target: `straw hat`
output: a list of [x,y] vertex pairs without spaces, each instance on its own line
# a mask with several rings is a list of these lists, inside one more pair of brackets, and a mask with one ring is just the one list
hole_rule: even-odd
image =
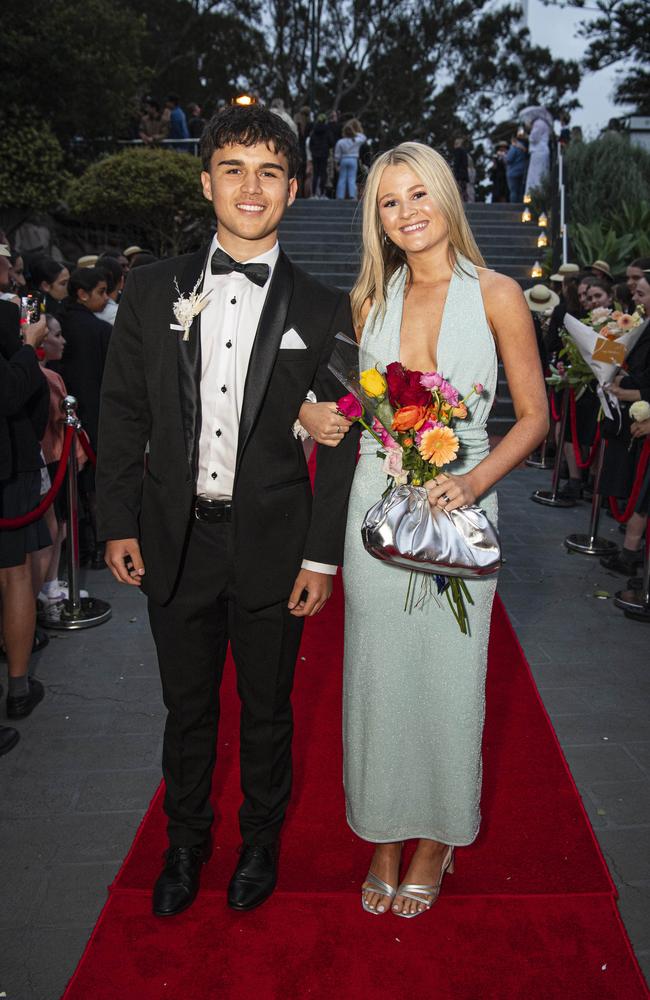
[[576,274],[580,272],[580,268],[578,264],[572,263],[564,263],[559,266],[558,273],[562,276],[564,276],[572,274]]
[[603,260],[597,259],[589,266],[593,270],[598,270],[611,280],[613,280],[609,264]]
[[11,252],[10,247],[6,244],[0,244],[0,255],[7,258],[11,258]]
[[79,258],[78,259],[76,264],[77,268],[91,268],[95,266],[98,260],[98,255],[94,254],[90,254],[88,255],[84,255]]
[[538,312],[551,312],[559,303],[560,299],[558,295],[546,286],[541,284],[537,284],[525,291],[524,295],[531,311]]
[[551,277],[548,279],[552,282],[563,283],[564,277],[563,273],[558,272],[549,276]]
[[128,259],[135,255],[143,252],[143,249],[139,245],[130,246],[124,250],[123,255]]

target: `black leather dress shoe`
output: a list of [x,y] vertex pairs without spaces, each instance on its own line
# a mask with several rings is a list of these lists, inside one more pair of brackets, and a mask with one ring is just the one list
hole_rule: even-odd
[[22,696],[7,696],[7,716],[11,719],[20,719],[29,716],[38,703],[44,698],[44,688],[40,681],[30,677],[28,680],[29,690],[29,694]]
[[0,756],[4,755],[12,750],[19,740],[20,736],[17,730],[10,727],[0,726]]
[[227,898],[229,907],[241,911],[250,910],[258,906],[270,897],[276,886],[279,850],[279,844],[275,842],[271,844],[260,846],[243,844],[238,864],[229,885]]
[[194,901],[199,891],[201,867],[209,858],[209,848],[199,847],[172,847],[167,850],[165,865],[155,884],[153,892],[153,914],[159,916],[173,916],[188,908]]

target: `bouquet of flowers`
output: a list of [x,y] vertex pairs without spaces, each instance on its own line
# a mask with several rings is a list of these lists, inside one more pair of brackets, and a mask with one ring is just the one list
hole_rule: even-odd
[[552,374],[547,380],[552,386],[567,384],[582,391],[595,381],[603,410],[608,417],[612,417],[610,406],[619,411],[618,401],[606,393],[606,387],[623,364],[627,355],[634,346],[642,331],[645,314],[642,306],[638,306],[632,315],[624,313],[620,310],[601,307],[593,309],[582,322],[567,314],[565,318],[565,332],[562,337],[564,346],[559,356],[566,358],[567,365],[550,366]]
[[[464,398],[439,372],[422,372],[405,369],[399,362],[390,363],[383,374],[376,365],[356,375],[335,357],[329,367],[351,391],[337,401],[339,413],[350,421],[358,421],[375,439],[379,446],[377,454],[388,477],[388,487],[384,497],[391,491],[395,497],[403,486],[424,495],[417,499],[426,505],[428,522],[431,518],[426,490],[420,488],[457,459],[460,446],[459,438],[453,430],[455,422],[468,419],[468,402],[473,395],[480,395],[485,389],[477,382]],[[438,595],[444,593],[463,633],[469,631],[465,599],[471,603],[471,597],[461,577],[462,567],[449,565],[447,573],[441,573],[439,563],[429,564],[420,556],[405,556],[391,561],[431,573],[436,581]],[[499,565],[498,541],[494,529],[490,527],[492,532],[489,544],[484,546],[486,557],[483,567],[466,568],[466,575],[493,572]],[[457,515],[477,513],[489,525],[482,511],[476,508],[439,513],[450,521]],[[414,596],[412,571],[404,608],[412,607]],[[475,520],[466,535],[480,536],[482,526]],[[374,549],[366,543],[366,549],[379,558],[387,557]],[[422,597],[427,595],[427,583],[425,579]],[[364,520],[364,527],[373,511],[373,507]]]

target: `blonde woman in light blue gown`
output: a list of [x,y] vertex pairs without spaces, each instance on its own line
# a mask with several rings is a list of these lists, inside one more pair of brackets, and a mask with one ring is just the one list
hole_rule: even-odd
[[[437,898],[444,874],[453,870],[454,848],[471,844],[480,825],[481,751],[485,701],[485,680],[491,611],[496,584],[494,577],[466,581],[474,603],[469,606],[470,636],[463,636],[446,603],[430,599],[407,615],[403,609],[408,573],[371,557],[362,546],[360,527],[365,513],[387,487],[375,440],[364,432],[349,508],[344,573],[346,616],[344,674],[344,777],[348,823],[356,834],[376,846],[362,890],[362,905],[368,913],[414,917],[426,912]],[[464,397],[475,382],[484,385],[483,393],[469,402],[469,418],[454,425],[461,443],[458,457],[448,471],[427,484],[431,505],[451,509],[478,502],[495,524],[497,519],[496,483],[527,457],[548,432],[548,414],[545,387],[529,310],[518,283],[486,268],[470,230],[453,176],[445,161],[428,146],[407,142],[377,158],[370,172],[364,197],[362,268],[350,297],[363,367],[399,361],[410,370],[439,371]],[[490,452],[486,426],[496,389],[498,354],[503,360],[517,419],[509,433]],[[305,403],[299,420],[321,444],[335,446],[350,426],[337,415],[335,402]],[[406,841],[418,841],[405,872],[401,861]]]

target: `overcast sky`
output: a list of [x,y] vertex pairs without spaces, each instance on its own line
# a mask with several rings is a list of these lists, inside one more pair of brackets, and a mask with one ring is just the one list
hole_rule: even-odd
[[[578,22],[588,16],[587,12],[546,6],[539,0],[528,0],[528,25],[534,43],[548,47],[556,57],[579,60],[584,50],[584,40],[576,35]],[[583,132],[596,134],[607,122],[610,117],[622,115],[626,109],[613,104],[611,97],[615,81],[614,67],[585,75],[578,93],[582,107],[574,112],[572,123],[583,127]]]

